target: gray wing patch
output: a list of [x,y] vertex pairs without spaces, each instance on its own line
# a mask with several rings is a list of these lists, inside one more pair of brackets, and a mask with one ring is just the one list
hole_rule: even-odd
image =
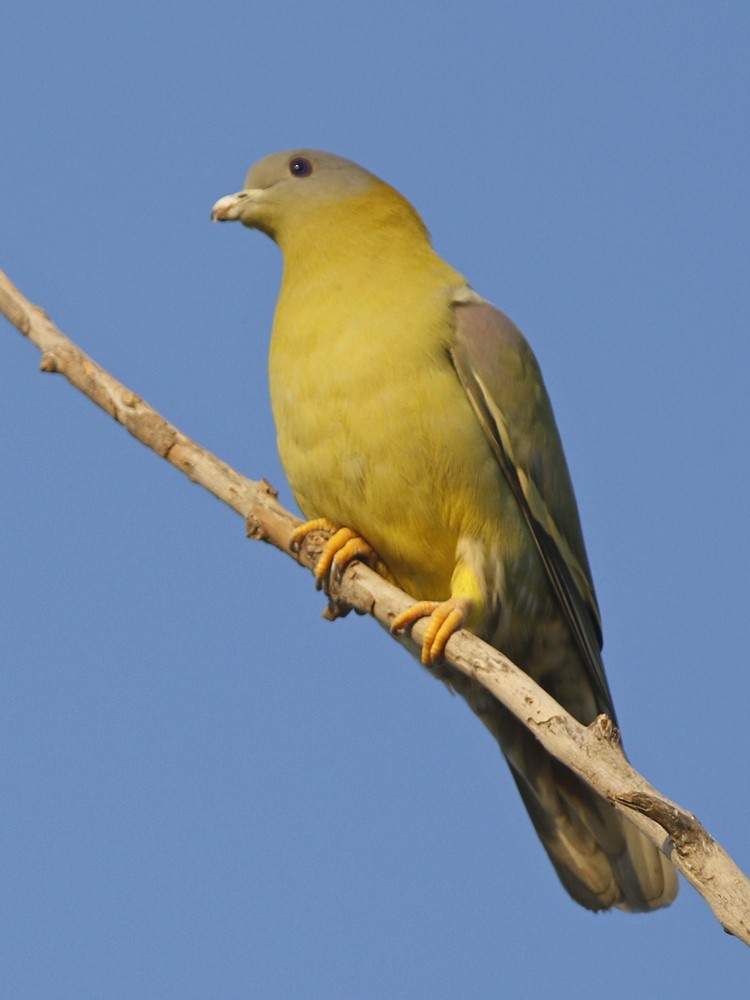
[[[503,350],[515,350],[518,345],[507,343],[509,337],[531,353],[519,332],[503,314],[477,296],[476,301],[458,302],[454,306],[457,316],[456,340],[450,351],[453,364],[463,387],[524,517],[554,591],[582,656],[601,710],[616,721],[612,697],[601,660],[601,629],[596,601],[587,571],[571,551],[569,543],[552,517],[529,471],[521,467],[515,459],[506,418],[500,408],[504,403],[489,388],[483,376],[483,361],[486,368],[488,350],[501,361]],[[561,446],[558,445],[568,488],[571,493],[569,507],[575,508]],[[548,406],[545,389],[539,377],[537,391],[544,393],[544,403]],[[577,517],[575,512],[575,528],[579,532]],[[558,460],[558,455],[551,455],[551,461]],[[555,428],[555,442],[559,442]]]

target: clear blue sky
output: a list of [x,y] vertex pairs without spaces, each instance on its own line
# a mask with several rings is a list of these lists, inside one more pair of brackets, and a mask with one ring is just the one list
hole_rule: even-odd
[[[252,477],[268,477],[291,502],[276,455],[266,387],[266,349],[280,270],[279,251],[259,233],[208,223],[213,201],[240,187],[249,163],[271,151],[306,144],[352,157],[400,188],[423,213],[439,251],[521,326],[541,359],[572,468],[605,626],[605,657],[630,756],[655,785],[697,814],[745,870],[750,870],[748,605],[749,361],[750,6],[743,2],[467,2],[102,4],[27,0],[3,14],[0,68],[4,149],[0,174],[0,266],[84,348],[189,434]],[[610,998],[747,996],[750,953],[722,933],[703,901],[685,884],[674,907],[651,916],[590,915],[567,899],[542,852],[497,749],[475,718],[366,619],[326,623],[310,578],[276,551],[244,541],[241,520],[147,451],[59,378],[38,374],[38,354],[4,321],[0,330],[0,800],[0,996],[10,998],[373,998],[547,998],[600,990]]]

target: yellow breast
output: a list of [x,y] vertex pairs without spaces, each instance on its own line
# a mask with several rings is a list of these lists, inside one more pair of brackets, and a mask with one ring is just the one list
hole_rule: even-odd
[[298,246],[285,249],[285,270],[272,336],[270,359],[271,396],[282,462],[300,507],[307,517],[325,516],[362,534],[376,550],[399,585],[416,597],[440,597],[448,594],[461,538],[473,538],[489,560],[497,549],[497,532],[505,525],[504,560],[513,560],[521,550],[523,529],[514,503],[454,371],[448,352],[453,334],[452,297],[466,281],[432,252],[427,241],[418,241],[412,253],[397,252],[378,253],[370,223],[360,247],[349,225],[346,239],[329,244],[312,240],[305,255]]

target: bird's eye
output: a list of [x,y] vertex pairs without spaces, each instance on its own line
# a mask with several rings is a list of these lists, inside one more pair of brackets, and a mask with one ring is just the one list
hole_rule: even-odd
[[307,158],[301,157],[296,157],[290,161],[289,168],[291,175],[297,177],[307,177],[312,173],[313,169],[311,162]]

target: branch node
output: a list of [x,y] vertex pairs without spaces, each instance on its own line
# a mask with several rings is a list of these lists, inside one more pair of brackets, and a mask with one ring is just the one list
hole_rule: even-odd
[[353,610],[352,607],[336,599],[330,598],[326,608],[322,613],[321,617],[328,621],[333,621],[345,617]]
[[253,511],[245,518],[246,533],[246,537],[252,540],[265,541],[269,541],[269,535],[266,529]]
[[693,814],[681,809],[672,803],[649,793],[638,792],[613,795],[614,800],[646,816],[662,827],[669,836],[676,851],[683,857],[695,852],[696,848],[705,849],[714,844],[713,839]]
[[51,351],[45,351],[42,355],[40,361],[40,369],[42,372],[55,373],[59,371],[58,360],[56,355]]
[[587,728],[595,738],[616,747],[620,746],[620,733],[619,729],[611,718],[605,714],[600,714],[591,722]]

